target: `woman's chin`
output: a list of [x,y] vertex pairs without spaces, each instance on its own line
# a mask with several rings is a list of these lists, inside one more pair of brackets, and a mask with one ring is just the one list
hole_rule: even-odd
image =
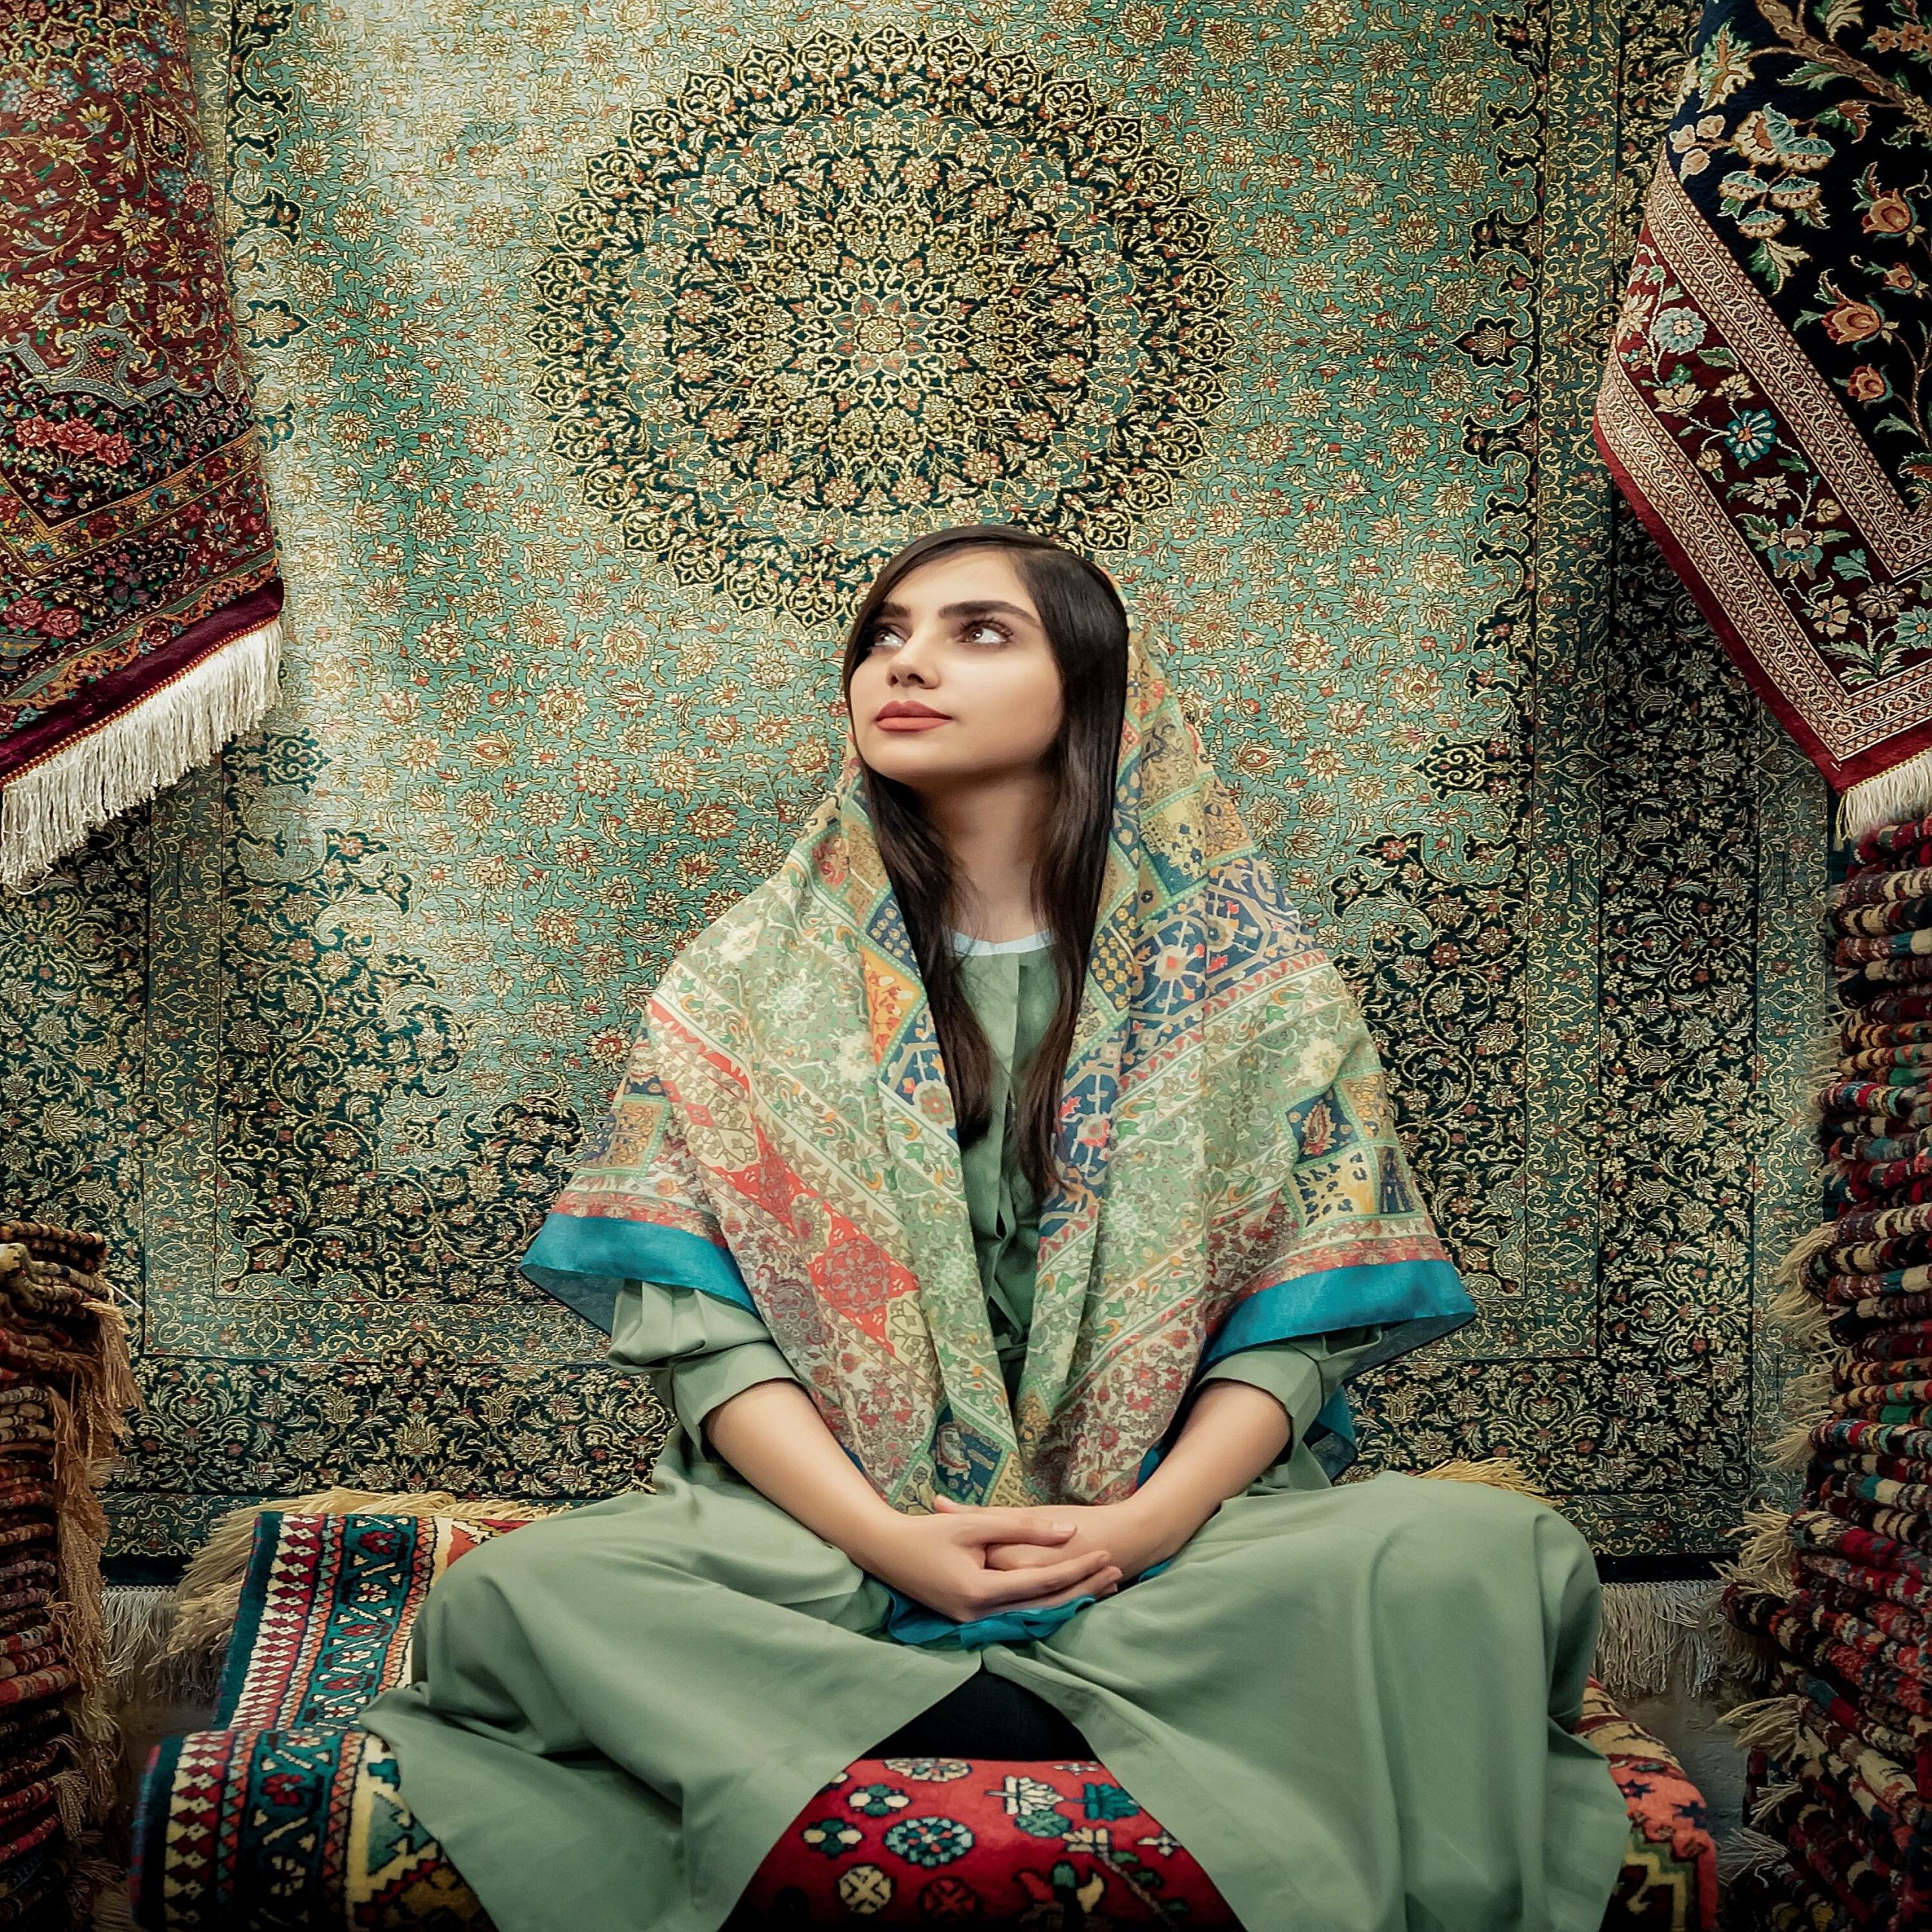
[[861,746],[861,756],[879,776],[910,785],[927,783],[941,783],[966,774],[955,755],[940,747],[927,746],[922,741],[929,734],[875,734],[872,743]]

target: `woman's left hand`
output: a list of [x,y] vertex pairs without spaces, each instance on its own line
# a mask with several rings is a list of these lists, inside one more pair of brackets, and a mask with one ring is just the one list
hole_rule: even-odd
[[[1061,1561],[1097,1549],[1108,1550],[1124,1580],[1131,1580],[1182,1547],[1198,1525],[1185,1526],[1171,1522],[1137,1497],[1117,1503],[1078,1506],[1039,1506],[1035,1512],[1041,1524],[1072,1519],[1076,1526],[1073,1537],[1054,1545],[1017,1541],[986,1545],[983,1557],[987,1568],[1023,1569]],[[936,1513],[965,1514],[977,1507],[937,1496],[934,1505]],[[1024,1515],[1026,1511],[1008,1509],[1009,1515]]]

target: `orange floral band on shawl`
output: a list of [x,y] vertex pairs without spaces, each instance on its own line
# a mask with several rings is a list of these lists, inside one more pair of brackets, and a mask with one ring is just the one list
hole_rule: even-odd
[[[756,1311],[841,1444],[896,1507],[923,1509],[938,1492],[971,1503],[1107,1502],[1132,1492],[1159,1451],[1200,1369],[1237,1349],[1347,1327],[1384,1325],[1383,1361],[1462,1326],[1475,1310],[1420,1201],[1397,1137],[1377,1057],[1355,1001],[1260,856],[1139,626],[1130,620],[1128,685],[1100,905],[1065,1077],[1056,1149],[1063,1178],[1042,1202],[1035,1306],[1023,1374],[1011,1402],[999,1370],[968,1217],[952,1097],[910,939],[874,838],[854,751],[778,869],[685,947],[654,992],[610,1115],[524,1260],[528,1276],[608,1330],[615,1294],[627,1279],[689,1287]],[[1352,1454],[1346,1398],[1337,1392],[1310,1437],[1332,1469]]]

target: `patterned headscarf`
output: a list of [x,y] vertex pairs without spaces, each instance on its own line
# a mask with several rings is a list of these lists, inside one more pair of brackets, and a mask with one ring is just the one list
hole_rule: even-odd
[[[1398,1143],[1377,1057],[1355,1001],[1260,856],[1139,625],[1130,620],[1128,688],[1100,908],[1063,1086],[1055,1150],[1063,1177],[1041,1204],[1034,1307],[1023,1375],[1011,1402],[998,1362],[966,1201],[952,1097],[911,938],[876,845],[855,749],[779,868],[682,949],[653,994],[611,1109],[524,1263],[530,1277],[608,1328],[614,1295],[626,1279],[691,1287],[756,1311],[837,1438],[896,1507],[924,1508],[936,1491],[977,1503],[1107,1502],[1131,1493],[1159,1450],[1199,1369],[1237,1349],[1344,1327],[1384,1325],[1381,1360],[1458,1327],[1474,1311],[1429,1223]],[[1321,1432],[1344,1454],[1352,1435],[1340,1398],[1322,1413]]]

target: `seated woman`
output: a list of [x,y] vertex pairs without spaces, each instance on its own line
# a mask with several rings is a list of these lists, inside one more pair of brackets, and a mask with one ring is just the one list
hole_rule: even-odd
[[548,1518],[466,1556],[430,1592],[415,1626],[413,1678],[361,1716],[395,1751],[405,1795],[506,1932],[713,1932],[807,1798],[878,1745],[1098,1756],[1200,1862],[1251,1932],[1597,1932],[1623,1855],[1626,1812],[1604,1760],[1571,1735],[1596,1633],[1598,1585],[1587,1545],[1558,1513],[1515,1494],[1394,1475],[1331,1487],[1352,1451],[1346,1379],[1460,1326],[1474,1311],[1415,1192],[1359,1011],[1258,856],[1156,660],[1097,567],[1019,528],[980,525],[924,537],[890,561],[862,601],[844,649],[853,749],[780,868],[685,947],[653,995],[611,1115],[525,1260],[531,1277],[611,1329],[611,1359],[651,1374],[677,1417],[654,1487]]

